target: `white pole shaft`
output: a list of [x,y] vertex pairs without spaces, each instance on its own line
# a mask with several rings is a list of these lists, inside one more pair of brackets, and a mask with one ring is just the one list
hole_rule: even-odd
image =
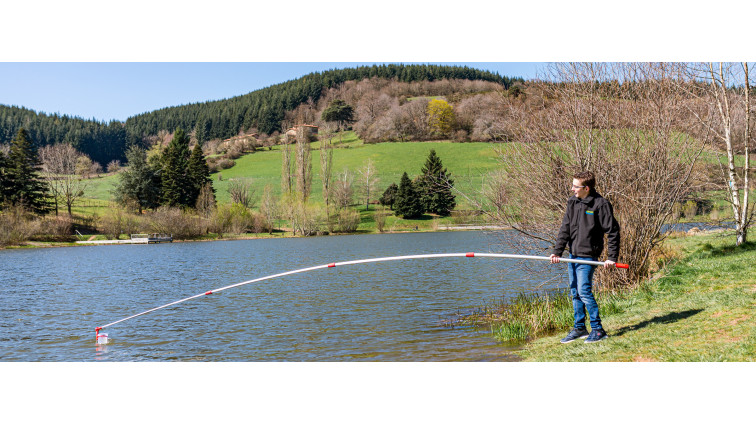
[[[415,259],[441,258],[454,257],[483,257],[506,258],[533,260],[541,260],[550,261],[550,257],[507,254],[485,253],[444,253],[440,254],[424,254],[366,259],[346,261],[327,264],[284,272],[226,286],[208,291],[163,305],[116,321],[96,328],[97,331],[128,320],[165,308],[185,302],[205,295],[209,295],[224,291],[228,289],[275,278],[327,268],[349,265],[380,262]],[[560,262],[594,265],[597,266],[604,265],[604,262],[560,258]]]

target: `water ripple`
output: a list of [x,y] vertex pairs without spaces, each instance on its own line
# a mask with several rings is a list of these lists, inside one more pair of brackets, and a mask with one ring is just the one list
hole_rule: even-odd
[[511,349],[497,344],[486,331],[438,326],[441,321],[463,309],[471,309],[507,294],[526,290],[532,285],[527,277],[508,271],[506,283],[501,278],[505,262],[489,259],[432,259],[356,265],[326,269],[251,284],[168,308],[107,328],[111,343],[100,347],[94,343],[94,327],[197,293],[275,273],[337,261],[421,253],[489,251],[490,242],[482,232],[371,235],[128,246],[82,247],[0,252],[0,328],[0,358],[4,361],[471,361],[513,360]]

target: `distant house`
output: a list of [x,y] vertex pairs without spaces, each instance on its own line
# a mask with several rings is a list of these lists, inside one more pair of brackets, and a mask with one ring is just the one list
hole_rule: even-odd
[[301,124],[288,129],[285,133],[287,143],[291,143],[295,141],[297,136],[297,132],[300,128],[304,131],[306,136],[311,140],[318,134],[318,126],[313,125]]
[[235,136],[227,139],[224,139],[223,142],[228,142],[245,141],[256,140],[258,136],[258,133],[250,133],[252,134],[247,134]]

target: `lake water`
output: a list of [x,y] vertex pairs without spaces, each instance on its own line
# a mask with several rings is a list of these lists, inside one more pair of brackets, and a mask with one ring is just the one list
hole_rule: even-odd
[[662,226],[661,231],[663,233],[671,230],[676,231],[687,232],[693,228],[697,228],[701,230],[708,230],[731,229],[735,228],[734,222],[713,223],[695,222],[688,223],[678,223],[666,224]]
[[528,276],[507,271],[512,260],[484,258],[423,259],[335,267],[254,283],[193,300],[108,327],[109,344],[96,346],[94,328],[164,304],[231,284],[286,271],[340,261],[413,254],[463,252],[495,252],[496,240],[481,231],[403,234],[361,235],[144,245],[102,246],[0,251],[0,327],[0,357],[2,361],[470,361],[515,361],[514,347],[499,344],[487,330],[443,326],[444,322],[455,315],[534,288]]

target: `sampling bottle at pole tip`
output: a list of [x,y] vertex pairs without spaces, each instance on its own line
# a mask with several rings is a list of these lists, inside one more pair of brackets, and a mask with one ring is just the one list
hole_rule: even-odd
[[96,344],[101,345],[107,344],[108,342],[108,334],[106,333],[100,333],[101,328],[103,327],[97,327],[96,330]]

